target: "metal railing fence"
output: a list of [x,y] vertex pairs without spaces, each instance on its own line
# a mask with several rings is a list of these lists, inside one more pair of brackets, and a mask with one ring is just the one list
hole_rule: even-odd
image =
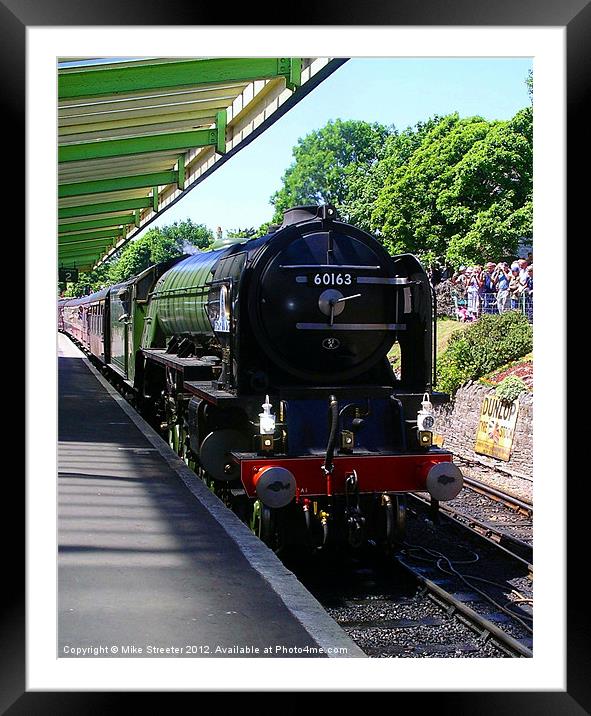
[[476,320],[483,314],[497,314],[512,310],[518,310],[526,316],[529,322],[533,322],[533,291],[525,290],[517,297],[511,296],[509,292],[463,294],[458,292],[452,293],[452,297],[455,309],[455,319],[462,321],[471,321]]

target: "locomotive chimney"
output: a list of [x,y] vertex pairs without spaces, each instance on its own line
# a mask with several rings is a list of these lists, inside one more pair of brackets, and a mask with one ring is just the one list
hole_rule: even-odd
[[334,207],[330,205],[306,205],[293,207],[285,211],[283,217],[283,222],[280,228],[282,229],[290,225],[319,218],[324,220],[328,219],[332,220],[337,218],[336,211]]

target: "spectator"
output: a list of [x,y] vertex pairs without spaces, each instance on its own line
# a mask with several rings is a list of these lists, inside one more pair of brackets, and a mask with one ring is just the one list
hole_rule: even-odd
[[450,264],[445,264],[441,276],[441,280],[442,282],[446,280],[451,279],[453,276],[453,269],[448,265]]
[[478,318],[480,310],[480,302],[479,298],[481,283],[480,278],[481,270],[481,266],[474,266],[466,271],[467,283],[467,312],[469,320],[475,320]]
[[459,306],[457,312],[457,317],[460,322],[466,322],[468,319],[468,314],[466,306],[465,305],[463,306]]
[[526,286],[527,290],[531,293],[533,293],[533,264],[527,267],[526,272],[527,275],[526,280]]
[[445,293],[450,304],[445,315],[452,315],[452,304],[455,308],[455,317],[461,321],[473,321],[478,319],[480,315],[501,313],[511,310],[521,310],[531,321],[533,310],[533,265],[529,265],[527,260],[515,258],[510,265],[505,262],[494,263],[490,260],[482,266],[460,266],[451,277],[451,281],[446,278],[452,274],[452,269],[442,261],[434,263],[428,273],[433,282],[439,277],[438,283],[447,282]]
[[520,268],[519,263],[516,262],[511,265],[511,277],[509,281],[510,307],[513,311],[519,309],[519,306],[521,297],[521,293],[524,286],[520,281]]
[[523,291],[525,298],[525,313],[529,320],[532,320],[533,316],[533,265],[529,265],[526,270],[526,280],[525,285]]
[[466,266],[460,266],[458,272],[454,273],[452,280],[453,284],[460,290],[465,290],[466,286]]
[[496,286],[497,280],[495,275],[495,264],[492,262],[487,262],[481,274],[481,290],[482,312],[484,313],[491,314],[496,312]]
[[436,262],[429,267],[428,273],[431,283],[434,286],[441,282],[442,271],[439,263]]
[[510,309],[510,293],[509,286],[512,275],[507,263],[501,261],[497,266],[493,275],[496,279],[497,295],[497,308],[499,313],[503,313]]

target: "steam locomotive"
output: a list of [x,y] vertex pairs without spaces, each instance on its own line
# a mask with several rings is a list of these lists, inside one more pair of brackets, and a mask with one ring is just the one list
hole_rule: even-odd
[[[222,242],[209,251],[152,266],[134,278],[84,298],[59,302],[59,321],[61,326],[118,379],[142,411],[167,437],[172,447],[268,545],[277,551],[289,543],[305,543],[317,548],[344,541],[355,547],[370,541],[393,547],[402,539],[405,521],[405,492],[428,491],[434,505],[454,498],[462,488],[462,472],[453,464],[451,453],[433,445],[434,406],[448,397],[433,391],[434,360],[434,296],[428,277],[417,259],[409,254],[391,257],[374,237],[337,219],[335,208],[328,205],[297,207],[285,212],[282,225],[263,237]],[[394,373],[387,355],[397,342],[401,357],[400,374]]]

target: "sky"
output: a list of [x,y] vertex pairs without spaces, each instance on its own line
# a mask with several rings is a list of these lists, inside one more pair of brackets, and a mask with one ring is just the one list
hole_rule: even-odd
[[223,231],[259,226],[272,218],[273,208],[268,199],[281,185],[281,177],[293,160],[292,150],[299,138],[322,127],[331,119],[354,119],[393,125],[400,131],[436,114],[442,115],[457,111],[461,117],[479,115],[489,120],[510,118],[530,102],[525,81],[533,62],[527,58],[466,59],[370,58],[349,60],[254,141],[235,155],[172,207],[164,212],[147,229],[190,218],[196,223],[203,223],[214,231],[219,225]]

